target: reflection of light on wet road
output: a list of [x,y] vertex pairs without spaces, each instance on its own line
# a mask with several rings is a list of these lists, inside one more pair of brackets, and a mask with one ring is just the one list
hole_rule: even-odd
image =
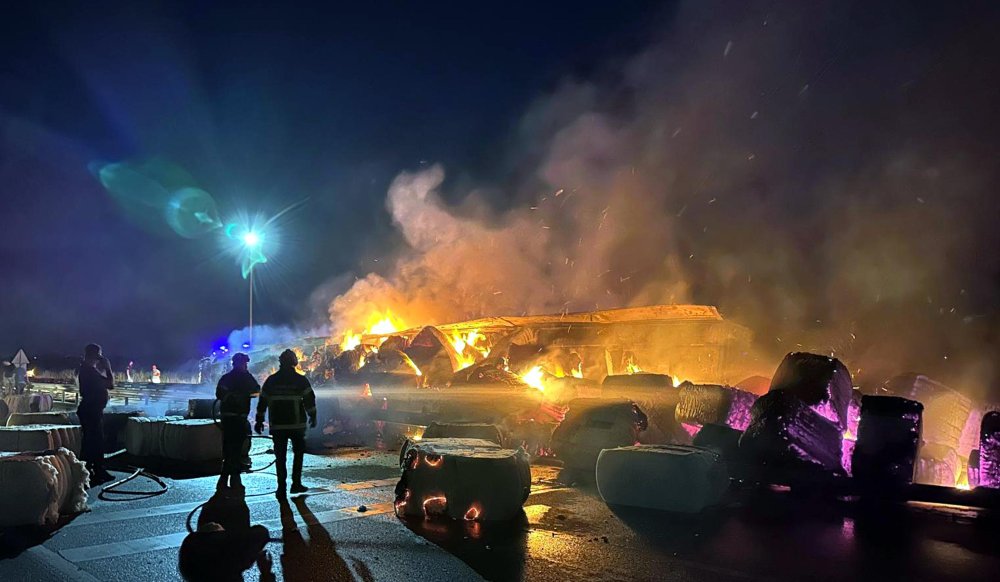
[[552,507],[542,504],[536,504],[534,505],[529,505],[524,507],[524,511],[530,525],[538,525]]

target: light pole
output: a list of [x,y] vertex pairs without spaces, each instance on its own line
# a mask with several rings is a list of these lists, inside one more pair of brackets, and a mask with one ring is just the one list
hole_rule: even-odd
[[[253,289],[254,285],[253,272],[253,265],[252,261],[249,266],[249,272],[248,276],[249,282],[249,343],[252,348],[253,344]],[[243,235],[242,239],[244,244],[248,251],[253,252],[261,243],[260,237],[255,231],[251,230]]]

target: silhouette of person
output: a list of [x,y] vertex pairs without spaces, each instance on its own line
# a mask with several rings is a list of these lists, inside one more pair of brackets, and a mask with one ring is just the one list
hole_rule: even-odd
[[114,479],[104,468],[104,451],[103,412],[109,400],[109,390],[114,389],[114,381],[110,363],[103,355],[101,346],[89,343],[85,348],[83,361],[77,373],[79,383],[80,401],[77,411],[82,433],[81,455],[91,475],[91,485],[97,485]]
[[218,483],[220,489],[229,486],[235,489],[242,489],[240,474],[243,469],[243,459],[250,433],[249,416],[252,398],[258,396],[260,388],[255,378],[248,370],[249,356],[244,353],[235,353],[232,358],[232,370],[220,378],[216,391],[216,396],[220,403],[220,422],[223,433],[223,460],[220,479]]
[[178,569],[184,579],[191,581],[230,581],[243,580],[243,573],[256,563],[261,572],[261,580],[273,580],[270,557],[263,551],[270,538],[268,529],[261,525],[250,525],[249,509],[243,497],[238,495],[232,496],[217,491],[203,506],[199,517],[196,531],[189,534],[182,543],[178,556]]
[[258,435],[262,432],[266,412],[269,416],[270,431],[273,441],[276,458],[275,468],[278,484],[276,494],[279,498],[285,495],[287,444],[291,441],[294,455],[293,464],[291,493],[301,493],[308,490],[301,482],[305,445],[306,417],[308,416],[310,427],[315,427],[317,423],[315,395],[308,379],[296,370],[298,359],[293,350],[286,350],[279,355],[279,370],[266,379],[259,398],[254,429]]

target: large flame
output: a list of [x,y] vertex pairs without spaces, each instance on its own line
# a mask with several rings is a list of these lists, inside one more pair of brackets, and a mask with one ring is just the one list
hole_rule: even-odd
[[536,365],[526,372],[521,375],[521,379],[530,386],[540,391],[544,391],[544,386],[542,382],[544,375],[544,369],[540,366]]
[[386,337],[407,327],[404,321],[389,310],[382,312],[378,311],[374,312],[368,316],[365,330],[360,333],[355,333],[353,329],[348,329],[344,334],[343,339],[340,344],[341,351],[345,351],[353,349],[360,345],[362,341],[362,337],[366,335],[376,335]]
[[485,336],[477,328],[465,334],[458,332],[452,332],[450,340],[453,347],[457,355],[459,363],[459,370],[475,364],[479,360],[486,357],[490,354],[490,347]]

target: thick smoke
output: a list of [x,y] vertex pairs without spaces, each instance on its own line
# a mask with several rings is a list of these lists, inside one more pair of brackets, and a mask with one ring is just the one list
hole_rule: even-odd
[[770,373],[783,352],[805,349],[836,355],[868,386],[904,370],[921,371],[982,396],[995,375],[998,267],[996,138],[999,67],[992,35],[999,20],[994,12],[921,15],[906,4],[767,3],[765,9],[734,3],[693,2],[682,6],[644,52],[611,64],[588,80],[569,80],[526,112],[510,160],[519,172],[503,187],[514,204],[495,210],[473,191],[458,207],[442,202],[443,168],[401,174],[389,189],[387,207],[408,245],[388,273],[367,275],[330,304],[333,328],[357,327],[372,311],[389,308],[413,325],[491,315],[556,312],[676,302],[708,303],[755,331],[761,372]]

